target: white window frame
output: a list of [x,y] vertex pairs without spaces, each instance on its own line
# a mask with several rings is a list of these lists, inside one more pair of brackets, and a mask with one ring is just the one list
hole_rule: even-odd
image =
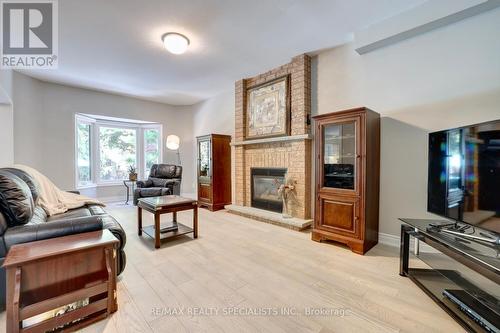
[[[136,130],[136,160],[138,177],[141,179],[145,176],[146,165],[145,154],[145,140],[144,131],[147,129],[159,129],[159,163],[163,162],[163,128],[161,124],[155,123],[139,123],[98,119],[80,114],[75,114],[75,165],[74,169],[75,175],[75,188],[79,189],[106,186],[114,186],[123,184],[123,180],[104,181],[100,179],[100,150],[99,133],[101,127],[114,128],[127,128]],[[78,124],[82,123],[90,125],[90,154],[91,176],[91,183],[86,185],[79,185],[78,168]]]
[[[75,172],[75,188],[80,189],[95,187],[93,175],[95,171],[93,162],[96,158],[93,158],[94,135],[93,130],[93,124],[95,123],[95,119],[79,115],[78,114],[75,118],[74,132],[75,138],[75,155],[74,153],[75,159],[75,164],[74,168]],[[90,182],[84,185],[80,185],[79,181],[78,162],[78,125],[80,124],[90,125],[89,141],[90,145],[90,155],[89,153],[90,161],[90,172],[91,170],[90,178]]]
[[153,124],[149,124],[145,125],[142,125],[140,129],[141,135],[142,146],[140,160],[142,165],[142,169],[140,173],[138,172],[139,177],[142,178],[142,177],[146,178],[146,167],[145,148],[146,144],[145,131],[149,129],[155,129],[159,130],[159,137],[158,148],[160,152],[159,157],[159,159],[158,164],[159,162],[160,164],[163,159],[163,146],[162,148],[163,140],[163,136],[162,127],[161,125]]

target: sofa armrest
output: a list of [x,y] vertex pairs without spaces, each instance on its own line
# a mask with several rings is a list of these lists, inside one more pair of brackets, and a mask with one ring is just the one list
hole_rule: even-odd
[[61,220],[36,224],[31,224],[9,228],[4,234],[5,245],[8,251],[12,245],[40,240],[66,236],[76,234],[100,230],[103,230],[103,222],[101,217],[96,215],[97,216],[89,216],[71,219]]
[[150,179],[142,181],[137,181],[136,184],[137,188],[143,188],[150,187],[154,184],[153,183]]

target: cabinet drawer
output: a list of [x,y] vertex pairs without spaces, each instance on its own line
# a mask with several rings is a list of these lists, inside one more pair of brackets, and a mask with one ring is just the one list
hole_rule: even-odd
[[198,199],[201,200],[207,201],[211,201],[212,197],[212,189],[210,184],[199,184],[198,189]]
[[345,236],[359,238],[360,230],[359,207],[359,199],[356,197],[342,197],[320,196],[319,201],[319,212],[318,221],[316,221],[317,227],[320,229]]

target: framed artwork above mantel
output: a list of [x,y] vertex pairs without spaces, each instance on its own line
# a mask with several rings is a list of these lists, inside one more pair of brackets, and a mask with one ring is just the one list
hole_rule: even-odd
[[246,90],[247,99],[246,112],[246,127],[245,139],[254,139],[289,135],[290,129],[290,88],[289,75],[287,75],[259,85],[252,87]]

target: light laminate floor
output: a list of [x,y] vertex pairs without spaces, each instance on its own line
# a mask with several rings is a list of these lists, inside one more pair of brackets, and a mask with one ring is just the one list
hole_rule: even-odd
[[[463,332],[460,326],[408,279],[398,276],[398,249],[379,244],[365,256],[356,255],[342,246],[312,242],[308,232],[302,233],[248,219],[221,211],[213,213],[203,209],[199,210],[200,236],[196,241],[187,236],[164,244],[160,250],[154,250],[153,241],[146,236],[138,237],[136,231],[136,208],[115,203],[106,209],[125,227],[128,238],[126,248],[127,266],[118,283],[118,312],[109,318],[83,330],[85,332],[325,332]],[[182,212],[178,214],[180,222],[191,225],[192,212]],[[144,213],[144,224],[152,223],[152,215]],[[5,327],[5,312],[0,317],[0,326]]]

